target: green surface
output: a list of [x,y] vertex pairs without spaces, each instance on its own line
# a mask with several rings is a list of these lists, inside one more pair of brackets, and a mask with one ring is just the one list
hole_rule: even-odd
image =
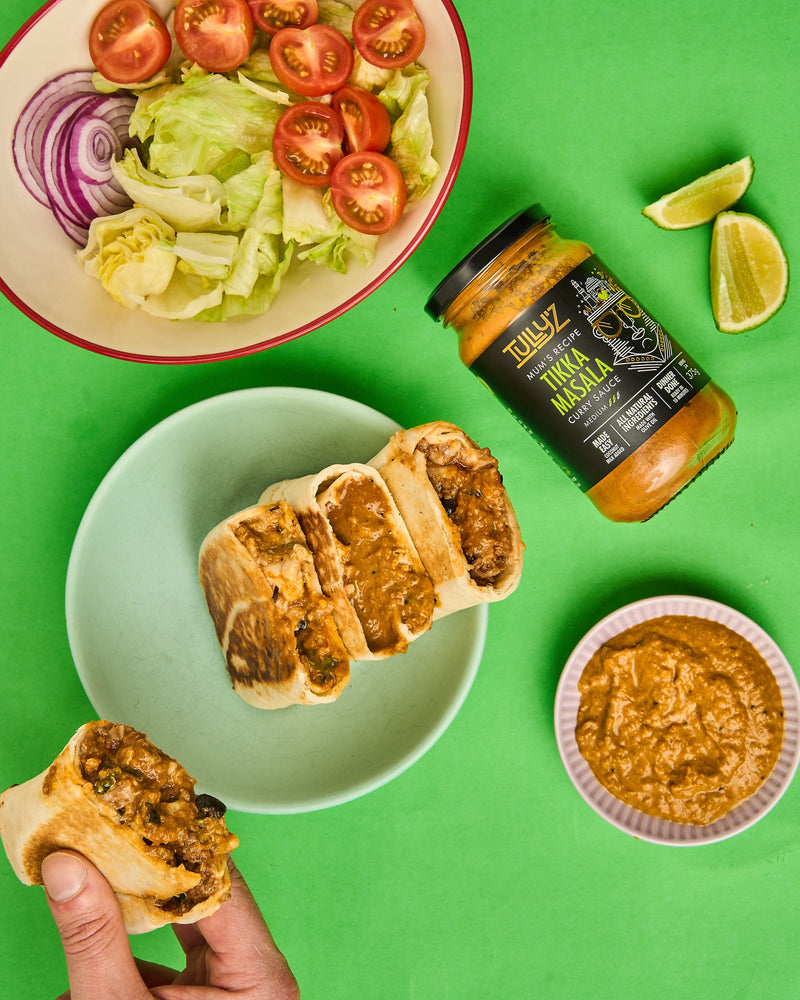
[[[475,84],[473,123],[464,163],[450,200],[429,236],[397,275],[345,317],[300,340],[252,357],[200,366],[147,366],[95,356],[45,333],[2,300],[2,634],[0,785],[27,779],[48,764],[78,726],[94,714],[72,665],[64,621],[64,583],[70,547],[83,512],[104,474],[124,450],[155,423],[186,405],[225,391],[260,385],[302,385],[350,396],[407,425],[437,418],[455,421],[497,454],[528,545],[523,583],[511,599],[491,610],[485,657],[470,696],[443,738],[409,771],[366,797],[322,812],[276,817],[231,813],[230,824],[242,840],[236,856],[301,984],[304,1000],[540,998],[788,1000],[797,996],[800,786],[796,782],[766,820],[720,845],[677,849],[639,843],[602,822],[580,799],[561,768],[553,736],[552,707],[558,675],[575,642],[598,618],[629,600],[664,592],[694,593],[736,606],[772,634],[793,664],[800,663],[796,576],[800,545],[795,500],[800,462],[796,405],[797,295],[764,328],[737,337],[714,328],[706,278],[711,228],[675,233],[660,231],[640,214],[643,205],[712,168],[751,153],[757,172],[740,208],[760,216],[778,232],[790,261],[799,261],[796,102],[799,79],[796,6],[788,3],[597,3],[491,5],[463,0],[458,5],[472,48]],[[736,443],[714,468],[650,523],[626,527],[606,522],[456,359],[454,339],[424,316],[422,306],[434,282],[493,225],[534,199],[545,203],[563,235],[586,239],[640,299],[734,398],[741,413]],[[23,887],[3,863],[0,945],[4,997],[51,997],[67,986],[61,951],[41,890]],[[174,965],[180,954],[169,929],[135,940],[136,954]],[[0,17],[3,41],[36,9],[35,0],[5,0]]]

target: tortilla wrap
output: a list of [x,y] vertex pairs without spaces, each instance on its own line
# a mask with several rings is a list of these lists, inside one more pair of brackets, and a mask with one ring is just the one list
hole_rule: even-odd
[[209,533],[202,544],[199,557],[199,577],[234,689],[247,702],[261,709],[277,709],[293,704],[309,704],[334,701],[350,679],[349,659],[333,616],[331,600],[323,594],[306,539],[290,506],[282,501],[250,507],[226,519]]
[[520,581],[524,548],[517,519],[500,474],[498,464],[488,448],[481,448],[461,429],[449,422],[435,421],[397,432],[369,464],[377,469],[388,486],[414,540],[425,567],[433,581],[437,597],[436,618],[479,604],[501,600],[513,592]]
[[41,884],[41,863],[48,854],[59,849],[75,849],[100,869],[117,896],[128,933],[141,933],[169,923],[189,923],[213,912],[230,896],[228,853],[238,845],[238,838],[227,830],[223,817],[225,806],[210,796],[194,796],[194,781],[178,763],[155,748],[142,733],[126,726],[103,720],[82,725],[50,767],[27,782],[10,787],[0,797],[0,834],[7,856],[18,878],[27,885]]
[[332,465],[315,474],[274,484],[262,493],[261,504],[283,499],[293,507],[313,554],[322,591],[333,601],[333,614],[346,647],[353,660],[381,659],[406,650],[410,642],[432,626],[435,599],[433,587],[406,526],[385,483],[373,467],[357,464]]

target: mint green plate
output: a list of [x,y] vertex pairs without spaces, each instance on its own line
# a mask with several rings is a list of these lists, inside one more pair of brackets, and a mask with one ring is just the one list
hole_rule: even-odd
[[98,716],[136,727],[195,776],[198,789],[218,796],[231,808],[258,813],[295,813],[329,807],[368,793],[404,771],[435,743],[453,719],[471,687],[483,651],[488,609],[469,609],[439,621],[404,654],[382,661],[352,664],[352,679],[335,703],[264,711],[248,705],[233,692],[197,575],[197,553],[207,532],[227,516],[256,502],[263,489],[281,478],[302,476],[334,463],[370,460],[399,426],[386,416],[348,398],[300,388],[257,388],[221,395],[181,410],[148,431],[121,456],[102,481],[86,510],[73,545],[66,581],[66,617],[71,650],[81,682]]

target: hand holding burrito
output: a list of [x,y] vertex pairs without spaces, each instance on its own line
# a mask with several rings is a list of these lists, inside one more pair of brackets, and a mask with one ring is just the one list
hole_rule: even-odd
[[13,870],[24,884],[42,884],[41,864],[46,856],[59,849],[75,849],[101,869],[118,898],[128,933],[140,933],[168,923],[192,922],[215,911],[229,896],[228,854],[238,845],[238,838],[226,829],[223,804],[211,796],[194,794],[194,781],[176,761],[164,754],[134,728],[103,720],[82,726],[49,768],[25,783],[8,788],[0,797],[0,836]]
[[298,1000],[298,985],[285,959],[278,949],[251,894],[238,870],[230,863],[231,898],[215,912],[191,925],[175,925],[173,929],[186,955],[186,968],[181,972],[133,958],[116,898],[100,872],[85,858],[72,852],[60,851],[47,856],[42,867],[47,900],[62,940],[67,966],[71,1000],[94,1000],[112,997],[128,999],[178,994],[186,1000],[201,1000],[222,994],[231,998],[271,997],[275,1000]]

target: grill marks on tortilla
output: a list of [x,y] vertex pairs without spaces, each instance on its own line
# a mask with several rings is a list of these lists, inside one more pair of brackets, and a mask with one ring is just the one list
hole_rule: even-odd
[[513,552],[512,533],[506,518],[506,495],[497,461],[487,448],[468,448],[465,442],[450,437],[447,441],[421,441],[418,448],[425,458],[428,477],[440,500],[447,516],[458,531],[462,551],[470,569],[470,576],[478,586],[491,587],[506,571]]
[[285,629],[286,635],[276,637],[274,624],[270,629],[258,607],[250,604],[238,612],[230,634],[226,652],[228,669],[232,679],[238,683],[251,684],[275,680],[285,680],[291,675],[292,667],[281,654],[279,646],[273,644],[277,640],[281,645],[289,641],[289,630]]
[[[232,534],[262,578],[258,587],[251,583],[249,600],[243,596],[241,571],[234,572],[221,555],[214,563],[201,565],[201,580],[220,643],[225,651],[228,670],[234,684],[251,687],[290,680],[295,668],[294,653],[305,663],[311,685],[321,693],[336,683],[338,672],[348,658],[333,619],[329,603],[312,584],[315,574],[314,561],[299,523],[288,504],[277,503],[258,507],[253,513],[231,525]],[[266,614],[265,602],[271,603],[274,613]]]

